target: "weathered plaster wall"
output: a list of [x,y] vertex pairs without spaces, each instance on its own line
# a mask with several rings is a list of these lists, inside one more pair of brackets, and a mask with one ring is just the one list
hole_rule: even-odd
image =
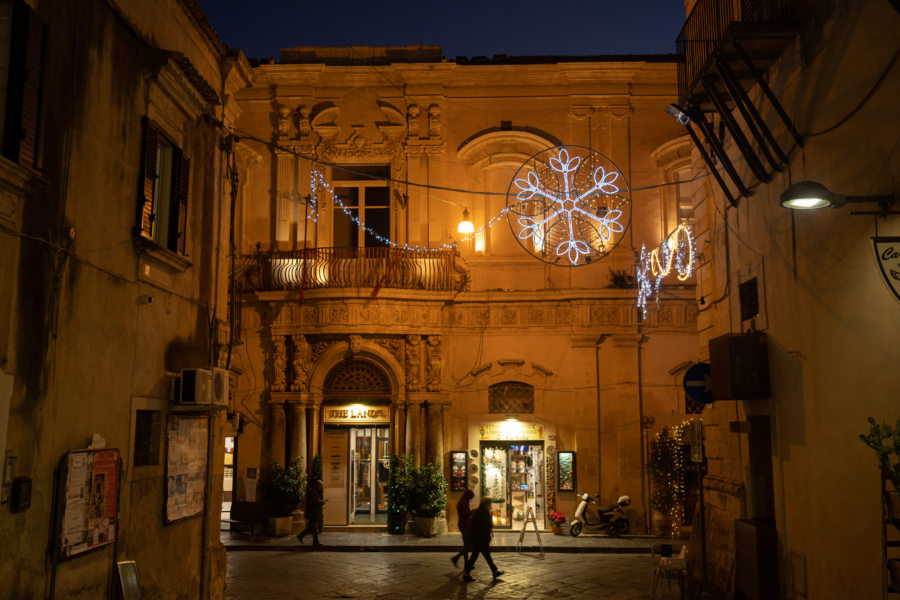
[[[779,195],[793,181],[816,180],[836,192],[850,195],[897,194],[900,169],[896,143],[900,129],[895,100],[900,88],[895,66],[869,100],[843,126],[823,135],[805,137],[805,147],[793,149],[789,170],[760,187],[736,209],[725,209],[720,191],[703,183],[696,189],[697,215],[711,230],[706,255],[713,262],[700,273],[707,305],[731,287],[728,297],[700,315],[701,353],[706,355],[706,340],[724,333],[740,331],[734,293],[743,269],[761,260],[765,318],[756,325],[767,334],[773,398],[767,400],[718,403],[704,413],[711,475],[736,485],[747,483],[747,436],[729,432],[729,422],[766,414],[772,420],[775,518],[778,534],[781,584],[786,598],[798,597],[805,579],[807,598],[879,597],[881,590],[881,518],[879,477],[874,455],[857,438],[868,429],[867,416],[893,423],[897,417],[896,391],[900,385],[900,372],[894,367],[900,335],[900,306],[885,285],[874,259],[871,236],[900,236],[898,217],[851,216],[851,207],[792,213],[779,205]],[[883,40],[895,39],[900,16],[888,3],[872,1],[819,4],[816,15],[769,73],[773,87],[802,134],[824,131],[850,113],[883,72],[895,48]],[[713,493],[708,497],[714,516],[730,526],[730,519],[752,516],[755,509],[743,496]],[[855,526],[846,526],[849,506],[855,507]],[[726,234],[731,264],[724,264]],[[728,232],[724,229],[722,213],[727,214]]]

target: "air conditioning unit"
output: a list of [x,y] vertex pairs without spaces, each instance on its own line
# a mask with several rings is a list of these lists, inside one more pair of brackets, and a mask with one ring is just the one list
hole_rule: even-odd
[[212,399],[212,374],[210,370],[206,369],[183,369],[181,372],[181,388],[179,398],[179,403],[184,404],[210,404]]
[[211,370],[211,403],[220,406],[229,406],[229,370],[213,367]]

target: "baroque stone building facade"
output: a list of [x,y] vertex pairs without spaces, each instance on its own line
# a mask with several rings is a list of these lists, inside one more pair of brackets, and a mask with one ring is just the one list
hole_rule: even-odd
[[[661,426],[681,423],[686,408],[678,375],[696,358],[696,310],[692,281],[665,289],[665,301],[651,306],[646,321],[638,318],[633,285],[613,285],[614,273],[631,273],[642,242],[654,247],[677,223],[679,196],[667,186],[690,161],[682,131],[662,112],[675,91],[675,68],[667,57],[483,64],[443,62],[438,47],[343,48],[283,48],[281,63],[255,66],[252,85],[238,93],[241,179],[236,214],[242,345],[235,350],[236,404],[246,421],[237,441],[236,498],[254,499],[257,474],[273,459],[323,457],[328,524],[383,522],[385,461],[390,454],[411,453],[417,462],[440,461],[451,484],[496,495],[498,526],[519,526],[530,507],[543,527],[549,509],[573,513],[576,492],[600,493],[606,503],[625,493],[633,498],[630,516],[636,529],[647,527],[646,442]],[[623,242],[605,258],[587,267],[567,268],[538,261],[523,251],[503,216],[512,175],[532,155],[559,144],[589,147],[609,157],[634,189],[631,224]],[[574,474],[557,475],[556,451],[577,452]],[[465,208],[478,231],[469,239],[456,232]]]

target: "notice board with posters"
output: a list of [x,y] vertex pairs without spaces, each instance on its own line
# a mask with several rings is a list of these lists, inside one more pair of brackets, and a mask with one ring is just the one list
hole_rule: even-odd
[[67,452],[62,458],[59,472],[57,506],[58,555],[63,560],[114,542],[117,534],[117,513],[119,488],[120,458],[119,449],[86,449]]
[[201,514],[204,510],[206,484],[209,424],[209,417],[203,416],[170,415],[167,424],[167,429],[165,521],[170,523]]

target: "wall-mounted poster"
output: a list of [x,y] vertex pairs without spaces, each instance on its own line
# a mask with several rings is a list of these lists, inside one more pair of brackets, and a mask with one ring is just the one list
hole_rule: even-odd
[[451,491],[464,491],[467,486],[468,473],[467,464],[467,455],[465,451],[452,451],[450,454],[450,485]]
[[116,539],[118,498],[119,468],[120,455],[118,449],[69,451],[62,459],[58,487],[61,495],[57,499],[58,510],[59,556],[62,560],[111,543]]
[[166,497],[165,522],[170,523],[203,513],[205,496],[209,421],[207,416],[189,416],[173,415],[168,418],[167,431]]
[[575,453],[570,451],[560,451],[557,453],[558,473],[558,491],[576,491],[576,476]]

